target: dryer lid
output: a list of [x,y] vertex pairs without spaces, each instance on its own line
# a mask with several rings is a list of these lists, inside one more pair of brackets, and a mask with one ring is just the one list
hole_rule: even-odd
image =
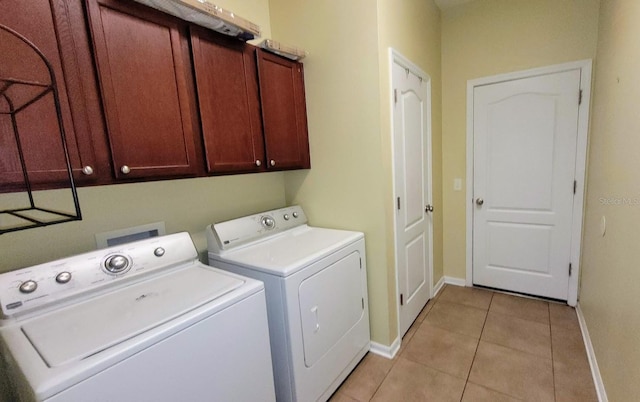
[[286,231],[262,241],[252,243],[240,248],[218,254],[209,252],[210,262],[219,261],[227,262],[274,275],[285,277],[294,273],[328,255],[364,237],[363,233],[350,231],[312,227],[304,225]]
[[86,358],[116,345],[139,334],[158,326],[241,287],[246,282],[235,276],[197,263],[149,280],[134,284],[94,298],[48,313],[29,321],[22,325],[23,332],[49,367],[56,367]]

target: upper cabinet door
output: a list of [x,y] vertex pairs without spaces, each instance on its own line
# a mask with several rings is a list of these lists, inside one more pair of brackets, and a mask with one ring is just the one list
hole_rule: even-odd
[[117,178],[136,178],[195,175],[197,168],[191,107],[187,85],[190,66],[186,33],[187,25],[169,16],[136,4],[112,0],[87,0],[97,66],[111,149],[113,166]]
[[192,25],[191,30],[191,39],[201,121],[208,173],[264,171],[264,148],[258,90],[255,52],[256,48],[236,39],[227,38]]
[[[66,1],[38,1],[4,0],[0,2],[0,24],[7,26],[27,38],[42,52],[52,66],[58,90],[62,124],[66,137],[67,147],[75,179],[80,183],[93,181],[99,173],[95,165],[95,155],[91,138],[91,127],[83,98],[81,77],[84,72],[77,58],[79,51],[69,13],[73,12],[74,7],[67,7]],[[15,114],[18,132],[30,181],[35,188],[52,187],[68,183],[68,176],[53,94],[50,93]],[[16,109],[28,98],[33,98],[35,87],[26,85],[5,86],[6,81],[0,81],[0,161],[0,191],[24,190],[24,181],[10,114],[3,114],[8,111],[8,101],[13,102]],[[51,83],[49,72],[41,59],[21,41],[2,31],[0,35],[0,78]]]
[[308,139],[304,85],[303,68],[302,64],[281,57],[258,49],[257,54],[262,112],[268,169],[278,170],[283,169],[310,168],[309,148]]

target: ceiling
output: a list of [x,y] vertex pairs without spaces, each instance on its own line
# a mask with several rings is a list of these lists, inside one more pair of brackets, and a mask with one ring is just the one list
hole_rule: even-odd
[[436,5],[442,10],[463,4],[468,3],[476,0],[435,0]]

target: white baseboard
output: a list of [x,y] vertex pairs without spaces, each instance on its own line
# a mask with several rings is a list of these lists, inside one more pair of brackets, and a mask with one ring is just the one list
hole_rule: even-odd
[[400,338],[396,338],[390,347],[376,342],[371,341],[369,351],[375,354],[389,359],[393,359],[397,353],[400,348],[401,342]]
[[440,291],[441,291],[444,286],[445,282],[445,278],[444,276],[440,278],[440,279],[435,285],[432,294],[432,298],[435,298]]
[[431,297],[435,298],[440,291],[441,291],[445,284],[448,284],[456,286],[462,286],[462,287],[466,286],[466,282],[465,279],[458,278],[446,276],[444,276],[440,278],[440,279],[435,285],[433,291],[433,296]]
[[576,310],[580,327],[585,345],[592,374],[598,398],[600,402],[608,402],[608,398],[606,392],[602,378],[597,362],[595,354],[586,323],[584,316],[579,303],[576,305]]
[[464,287],[466,286],[466,280],[463,278],[458,278],[446,276],[444,278],[444,282],[447,284]]

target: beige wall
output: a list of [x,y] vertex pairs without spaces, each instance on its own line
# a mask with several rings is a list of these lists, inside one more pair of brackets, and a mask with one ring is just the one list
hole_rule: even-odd
[[[83,217],[82,221],[0,235],[0,272],[16,269],[95,249],[94,234],[158,221],[165,221],[167,232],[189,231],[202,254],[206,249],[204,227],[213,221],[224,220],[285,205],[284,173],[269,173],[166,181],[85,188],[79,189],[79,198]],[[216,3],[260,24],[266,36],[270,36],[269,0],[217,0]],[[65,191],[49,191],[38,195],[49,201],[63,205]],[[12,195],[1,195],[0,200],[0,209],[14,204]]]
[[291,172],[285,174],[287,203],[302,203],[312,224],[317,225],[363,231],[366,237],[369,299],[372,336],[375,341],[390,345],[390,314],[384,210],[382,195],[384,190],[381,157],[377,40],[377,21],[376,8],[368,1],[320,1],[270,0],[270,8],[274,39],[302,47],[310,53],[304,61],[306,94],[312,169],[307,171]]
[[[580,294],[580,305],[584,314],[606,390],[610,401],[640,401],[640,317],[637,300],[640,293],[640,248],[638,244],[640,229],[640,161],[638,155],[640,148],[640,119],[637,114],[640,97],[640,49],[637,42],[640,37],[640,2],[633,0],[603,0],[601,9],[597,58],[595,70],[595,86],[592,105],[592,118],[582,264],[582,286]],[[601,218],[606,217],[606,235],[602,235]]]
[[[390,138],[387,47],[391,45],[404,52],[439,82],[439,14],[432,2],[408,1],[395,4],[390,1],[379,1],[377,10],[369,0],[305,2],[293,0],[270,0],[270,7],[274,39],[301,46],[310,53],[304,62],[312,167],[310,171],[286,173],[285,178],[287,203],[303,203],[312,224],[357,230],[365,232],[367,246],[368,282],[372,340],[389,346],[397,336],[397,324],[391,211],[387,208],[392,204],[390,158]],[[434,158],[438,165],[440,126],[439,118],[434,117]],[[439,99],[440,83],[434,83],[434,98]],[[439,102],[434,102],[434,116],[439,115]],[[438,187],[438,172],[434,176]]]
[[[457,278],[466,278],[465,243],[466,223],[465,218],[466,182],[466,90],[467,80],[497,74],[577,60],[594,58],[596,50],[599,0],[483,0],[444,10],[442,17],[442,84],[444,89],[442,101],[443,117],[442,151],[443,169],[444,241],[443,258],[445,275]],[[453,178],[463,178],[463,191],[453,191]]]
[[[0,272],[16,269],[96,249],[94,233],[120,229],[164,220],[167,233],[186,231],[190,233],[203,257],[207,246],[204,231],[207,224],[279,207],[285,206],[283,173],[264,173],[259,174],[177,180],[81,188],[77,191],[84,220],[0,235]],[[43,196],[50,202],[65,198],[67,191],[55,190],[46,192]]]

